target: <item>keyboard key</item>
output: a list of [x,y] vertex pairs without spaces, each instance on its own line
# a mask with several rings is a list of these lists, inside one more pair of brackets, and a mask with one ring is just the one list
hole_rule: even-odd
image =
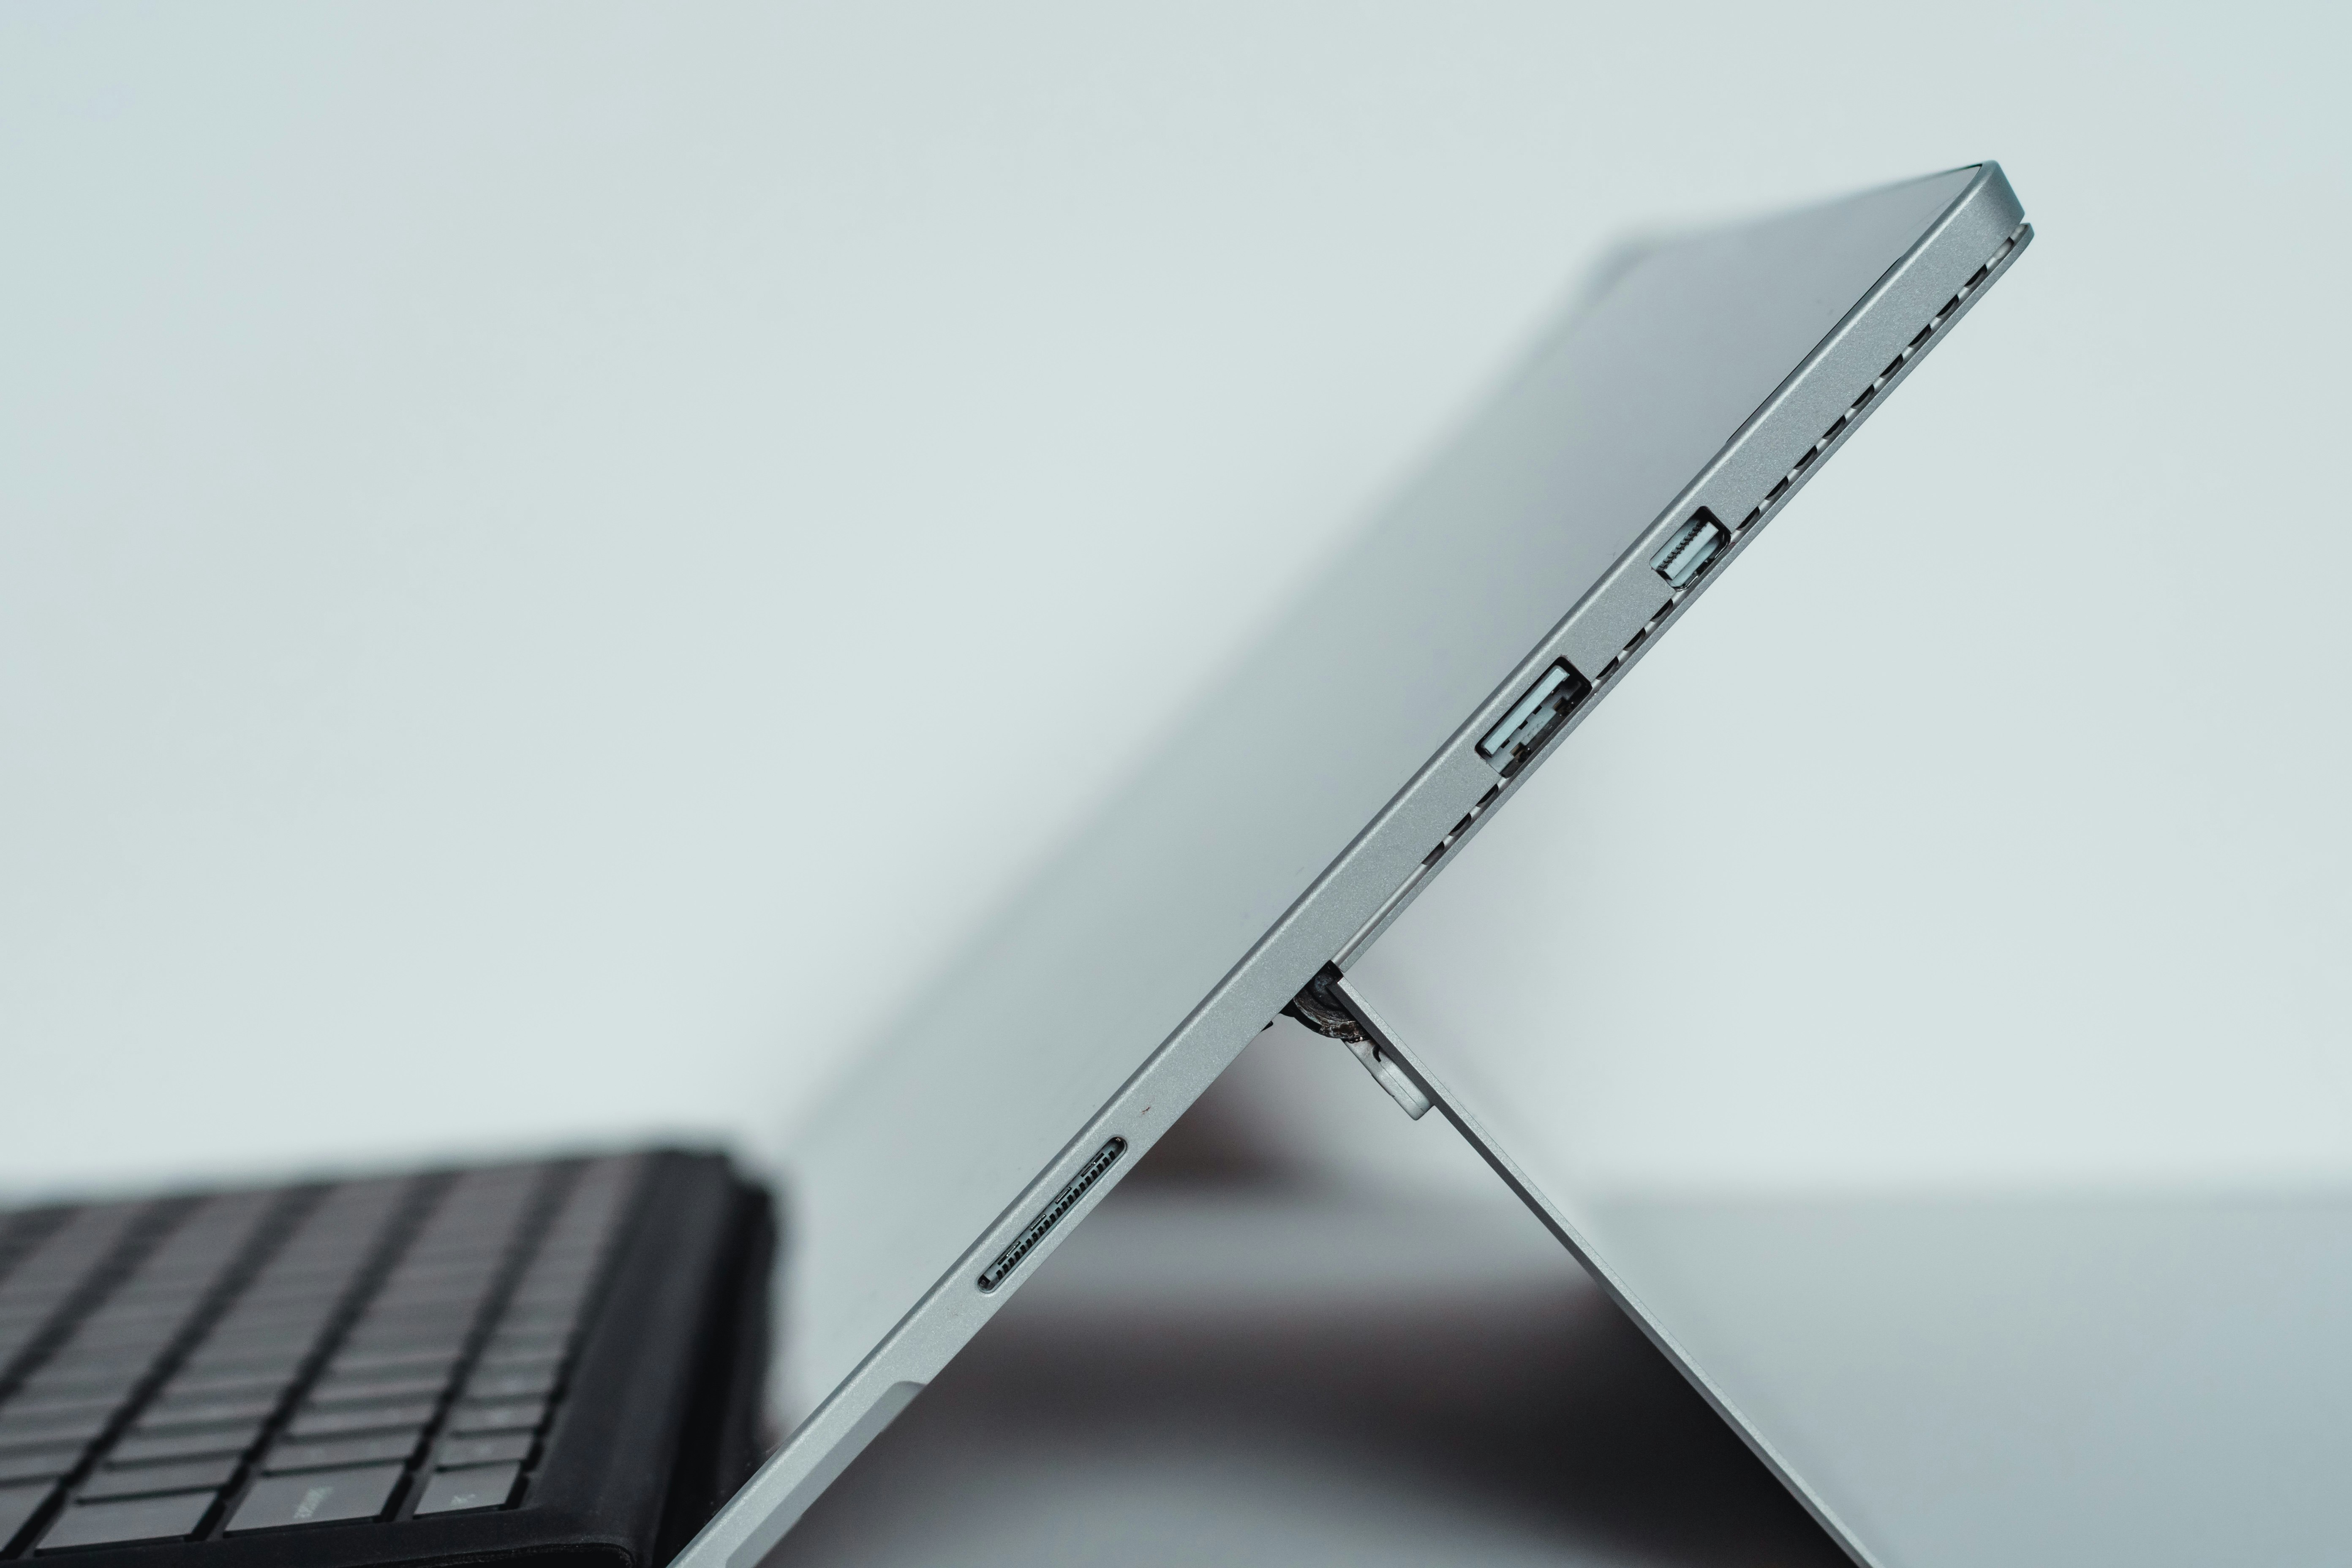
[[257,1302],[247,1300],[212,1325],[204,1342],[208,1347],[237,1342],[285,1342],[310,1338],[333,1318],[337,1304],[331,1300],[295,1302]]
[[184,1538],[193,1533],[218,1494],[209,1490],[121,1501],[101,1502],[71,1506],[60,1514],[39,1541],[38,1550],[44,1553],[66,1548]]
[[144,1374],[144,1365],[126,1366],[111,1360],[87,1360],[75,1358],[49,1361],[26,1383],[24,1392],[28,1395],[42,1396],[80,1394],[94,1398],[119,1398],[135,1386]]
[[398,1318],[356,1323],[345,1342],[352,1349],[386,1351],[446,1349],[453,1352],[461,1346],[470,1331],[471,1322]]
[[258,1435],[259,1423],[244,1423],[234,1426],[147,1436],[130,1436],[117,1441],[108,1454],[110,1463],[127,1465],[222,1455],[242,1454]]
[[514,1293],[508,1304],[508,1311],[529,1310],[558,1311],[567,1314],[576,1313],[585,1301],[588,1292],[588,1284],[566,1279],[532,1284]]
[[170,1464],[101,1469],[82,1484],[78,1496],[84,1501],[152,1495],[199,1489],[215,1489],[228,1483],[239,1460],[233,1455]]
[[601,1253],[597,1248],[570,1245],[558,1237],[544,1243],[529,1268],[526,1278],[533,1281],[558,1279],[586,1280],[593,1276]]
[[241,1420],[259,1419],[273,1412],[278,1402],[275,1397],[212,1397],[186,1400],[158,1401],[141,1415],[132,1429],[142,1434],[196,1426],[213,1426]]
[[51,1479],[68,1473],[79,1458],[82,1449],[75,1447],[0,1456],[0,1485],[25,1481]]
[[494,1368],[478,1372],[467,1383],[466,1397],[471,1400],[504,1400],[539,1397],[552,1392],[557,1373],[552,1363],[525,1368]]
[[463,1255],[454,1253],[414,1256],[394,1271],[386,1289],[422,1290],[430,1288],[486,1286],[495,1274],[505,1255],[500,1250],[478,1251]]
[[311,1336],[333,1318],[334,1303],[322,1300],[315,1302],[243,1303],[215,1323],[205,1337],[207,1345],[246,1342],[285,1342]]
[[121,1395],[112,1392],[90,1393],[84,1390],[51,1394],[21,1395],[8,1401],[0,1412],[8,1420],[26,1419],[73,1415],[92,1411],[110,1412],[121,1404]]
[[363,1323],[380,1324],[421,1321],[443,1321],[471,1319],[479,1309],[478,1294],[475,1291],[446,1292],[436,1289],[425,1291],[401,1289],[395,1284],[390,1284],[370,1300],[361,1319]]
[[310,1523],[372,1519],[382,1513],[404,1471],[398,1464],[283,1476],[262,1479],[251,1489],[227,1524],[228,1533],[235,1534]]
[[421,1376],[427,1368],[446,1372],[457,1359],[455,1352],[442,1350],[361,1352],[345,1349],[333,1358],[328,1369],[330,1374],[338,1377],[350,1374],[415,1371]]
[[586,1291],[593,1277],[593,1268],[576,1263],[545,1260],[530,1269],[519,1281],[513,1294],[516,1300],[527,1300],[541,1296],[567,1295],[576,1298]]
[[68,1345],[58,1351],[41,1363],[33,1382],[37,1384],[114,1382],[139,1377],[146,1368],[149,1358],[110,1348]]
[[47,1482],[37,1485],[0,1488],[0,1551],[5,1551],[13,1538],[20,1531],[47,1500],[54,1489]]
[[0,1416],[0,1452],[52,1447],[69,1442],[87,1441],[98,1436],[107,1426],[111,1411],[101,1409],[56,1415],[30,1417],[20,1420]]
[[447,1383],[446,1372],[436,1371],[424,1375],[350,1377],[325,1378],[310,1389],[305,1403],[313,1407],[367,1403],[393,1399],[438,1396]]
[[338,1436],[378,1430],[418,1426],[430,1420],[436,1409],[436,1401],[418,1401],[362,1407],[341,1407],[320,1410],[306,1408],[289,1424],[288,1434],[298,1438]]
[[376,1313],[395,1313],[416,1310],[449,1310],[476,1309],[489,1291],[491,1282],[487,1272],[477,1268],[454,1271],[439,1271],[387,1282],[372,1301],[370,1310]]
[[428,1359],[436,1357],[452,1363],[459,1358],[467,1336],[462,1332],[420,1336],[403,1333],[380,1336],[362,1331],[354,1333],[344,1347],[354,1356],[410,1355]]
[[307,1357],[307,1349],[275,1346],[263,1350],[215,1352],[201,1349],[185,1363],[180,1379],[257,1380],[285,1380],[292,1378]]
[[506,1461],[520,1461],[528,1458],[535,1439],[531,1432],[513,1432],[482,1436],[448,1438],[441,1444],[436,1457],[436,1464],[443,1468]]
[[520,1475],[520,1466],[512,1462],[462,1469],[439,1471],[427,1481],[415,1510],[418,1515],[502,1507],[511,1496]]
[[260,1369],[236,1369],[207,1373],[184,1372],[165,1385],[161,1398],[173,1401],[221,1394],[250,1394],[257,1397],[280,1395],[290,1380],[289,1373],[268,1368]]
[[131,1281],[110,1293],[100,1307],[80,1317],[78,1333],[113,1332],[142,1325],[169,1327],[185,1314],[194,1302],[184,1281],[163,1286],[136,1275]]
[[173,1338],[171,1325],[139,1322],[125,1324],[91,1321],[77,1331],[72,1342],[75,1348],[107,1352],[123,1356],[151,1358]]
[[152,1277],[142,1269],[139,1282],[124,1287],[110,1297],[102,1310],[87,1321],[122,1322],[141,1321],[179,1321],[194,1307],[200,1290],[184,1278],[167,1280]]
[[446,1346],[461,1347],[473,1331],[474,1316],[470,1311],[461,1315],[407,1313],[395,1315],[372,1314],[353,1325],[346,1342],[353,1347],[387,1348]]
[[484,1405],[462,1405],[456,1408],[447,1426],[453,1434],[467,1435],[501,1431],[535,1429],[545,1417],[546,1403],[535,1400],[505,1402]]
[[509,1303],[499,1321],[500,1329],[519,1331],[527,1326],[535,1326],[549,1332],[568,1331],[583,1312],[582,1300],[573,1295],[559,1299],[543,1297],[517,1300]]
[[234,1332],[216,1332],[201,1343],[196,1359],[207,1365],[299,1361],[317,1341],[323,1325],[308,1323],[298,1325],[264,1324]]
[[272,1448],[261,1467],[265,1473],[275,1474],[304,1469],[325,1469],[391,1461],[405,1462],[415,1449],[422,1436],[422,1427],[314,1442],[280,1442]]
[[228,1328],[276,1322],[318,1322],[331,1317],[341,1299],[345,1280],[331,1279],[317,1285],[292,1286],[252,1292],[240,1299],[215,1328],[215,1333]]
[[461,1333],[470,1326],[478,1310],[478,1303],[472,1300],[377,1301],[359,1320],[358,1331],[366,1334],[397,1331],[413,1332]]

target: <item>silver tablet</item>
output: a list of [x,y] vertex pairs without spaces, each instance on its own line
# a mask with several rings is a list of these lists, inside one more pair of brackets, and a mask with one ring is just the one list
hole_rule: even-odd
[[[1426,470],[1381,512],[1274,634],[1254,649],[941,980],[908,1001],[902,1023],[814,1116],[795,1150],[782,1395],[797,1419],[781,1447],[687,1549],[687,1568],[751,1568],[855,1453],[920,1390],[1258,1031],[1292,1004],[1343,1037],[1351,1030],[1342,977],[1474,836],[2013,262],[2031,237],[2007,181],[1990,163],[1632,253],[1620,260]],[[1367,1064],[1410,1109],[1418,1090],[1372,1040],[1357,1040]],[[988,700],[954,688],[952,648],[932,700]]]

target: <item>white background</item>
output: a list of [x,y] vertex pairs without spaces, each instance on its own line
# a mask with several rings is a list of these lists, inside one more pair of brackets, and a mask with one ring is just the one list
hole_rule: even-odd
[[[1570,1038],[1598,1161],[1642,1180],[1798,1183],[2222,1174],[2268,1182],[2352,1172],[2352,873],[2345,676],[2346,28],[2334,14],[2290,9],[1422,6],[953,7],[401,4],[352,6],[14,5],[0,23],[0,1187],[30,1190],[679,1129],[766,1143],[1477,396],[1612,239],[1997,156],[2041,230],[2035,247],[1418,910],[1383,965],[1405,986],[1500,975],[1537,1050]],[[1465,1168],[1324,1046],[1273,1036],[1244,1063],[1260,1110],[1342,1168],[1454,1180]]]

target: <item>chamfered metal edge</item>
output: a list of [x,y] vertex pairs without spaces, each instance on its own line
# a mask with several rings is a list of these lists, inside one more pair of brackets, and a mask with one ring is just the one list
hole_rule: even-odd
[[[674,1560],[673,1568],[754,1568],[823,1491],[961,1350],[1325,963],[1362,952],[1427,880],[1423,858],[1453,822],[1496,788],[1496,775],[1474,748],[1512,700],[1636,578],[1663,533],[1721,486],[1727,493],[1767,471],[1763,445],[1804,427],[1809,446],[1827,420],[1804,423],[1825,400],[1826,372],[1850,370],[1859,326],[1905,306],[1928,257],[1951,264],[1943,253],[1996,223],[2019,238],[1985,286],[2023,248],[2022,212],[1997,164],[1986,162],[1968,185],[1633,544],[1217,984],[842,1382],[835,1386]],[[982,1293],[972,1282],[980,1270],[1110,1136],[1127,1138],[1131,1154],[1093,1185],[998,1289]],[[1605,694],[1597,687],[1558,736],[1501,788],[1480,821],[1512,795]],[[1644,642],[1653,642],[1761,528],[1746,528]],[[1851,426],[1802,474],[1809,478],[1852,432]],[[1995,249],[1999,236],[1987,239],[1958,278]],[[1786,468],[1776,468],[1755,488],[1759,497]],[[1633,658],[1609,672],[1612,689]]]
[[[1979,163],[1975,178],[1658,516],[1529,656],[1496,688],[1464,731],[1482,734],[1551,663],[1565,658],[1592,682],[1593,689],[1556,732],[1504,783],[1497,797],[1470,816],[1444,849],[1454,856],[1559,747],[1650,649],[1926,358],[2032,240],[2032,231],[1998,163]],[[1750,520],[1748,493],[1763,499],[1830,422],[1832,398],[1874,364],[1887,331],[1926,322],[1947,297],[1946,279],[1960,279],[1987,258],[1995,258],[1985,276],[1866,405],[1850,414],[1833,439]],[[1736,532],[1717,558],[1679,595],[1667,595],[1653,582],[1647,561],[1664,537],[1703,506],[1731,523]],[[1433,863],[1396,888],[1371,920],[1341,947],[1333,961],[1343,971],[1397,920],[1439,868]],[[1630,644],[1582,634],[1587,623],[1609,626],[1643,622]],[[1630,597],[1641,611],[1610,615],[1612,599]],[[1776,467],[1775,452],[1790,452],[1790,461]],[[1865,338],[1865,323],[1881,329]]]

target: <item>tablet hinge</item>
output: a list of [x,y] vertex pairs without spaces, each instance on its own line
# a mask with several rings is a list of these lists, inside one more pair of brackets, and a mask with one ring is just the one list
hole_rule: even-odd
[[1312,1030],[1342,1042],[1411,1119],[1418,1120],[1431,1109],[1431,1101],[1390,1052],[1384,1050],[1385,1033],[1343,988],[1341,971],[1328,963],[1284,1008],[1282,1012]]

